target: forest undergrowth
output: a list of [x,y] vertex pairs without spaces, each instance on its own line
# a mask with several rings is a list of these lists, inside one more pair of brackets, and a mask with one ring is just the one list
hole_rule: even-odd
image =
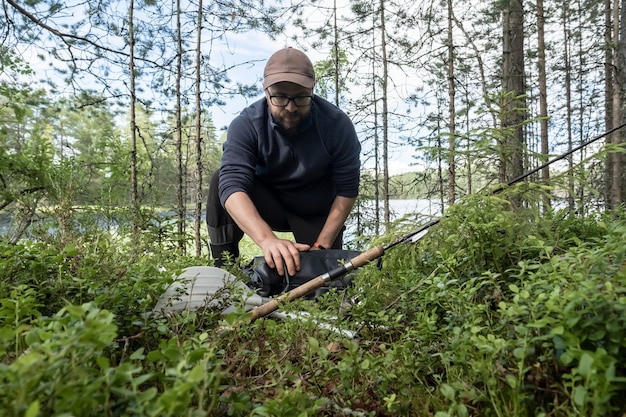
[[[0,243],[0,414],[8,416],[449,416],[622,416],[626,409],[626,217],[623,211],[582,217],[562,210],[543,214],[531,204],[514,210],[503,196],[472,196],[449,208],[436,226],[420,242],[398,245],[383,256],[381,264],[369,264],[355,273],[354,285],[343,292],[330,292],[315,301],[297,300],[281,307],[284,312],[307,312],[316,320],[263,318],[249,323],[241,305],[237,312],[222,316],[219,309],[237,299],[236,289],[225,288],[217,307],[166,316],[151,311],[161,294],[184,267],[207,263],[196,258],[176,256],[175,244],[158,246],[147,232],[139,244],[101,230],[78,230],[72,235],[43,236],[16,244]],[[407,230],[397,230],[387,236],[371,240],[371,245],[388,243]]]

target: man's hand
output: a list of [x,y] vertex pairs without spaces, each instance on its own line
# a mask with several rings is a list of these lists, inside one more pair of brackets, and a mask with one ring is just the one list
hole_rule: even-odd
[[299,251],[308,251],[310,248],[309,244],[295,243],[289,240],[274,237],[261,242],[260,246],[262,250],[266,262],[269,267],[276,269],[279,275],[284,275],[286,266],[286,272],[291,276],[295,275],[300,269],[300,262]]
[[265,259],[268,266],[275,268],[280,275],[284,275],[286,269],[290,275],[294,275],[300,268],[299,250],[306,251],[310,249],[309,245],[296,243],[283,239],[278,238],[273,232],[269,225],[262,219],[252,201],[246,193],[242,192],[235,192],[225,201],[225,208],[244,233],[248,235],[262,250]]

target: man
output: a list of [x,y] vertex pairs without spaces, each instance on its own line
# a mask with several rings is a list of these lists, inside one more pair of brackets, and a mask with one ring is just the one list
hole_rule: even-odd
[[[212,176],[208,195],[207,218],[211,252],[217,266],[222,266],[227,252],[233,259],[239,256],[238,244],[245,232],[261,249],[266,262],[282,276],[286,271],[293,276],[300,268],[300,251],[342,247],[344,225],[358,194],[360,175],[360,145],[353,124],[345,113],[329,102],[314,94],[315,76],[311,60],[302,52],[293,48],[285,48],[274,53],[265,65],[263,86],[266,96],[246,108],[231,123],[228,130],[220,170]],[[277,237],[274,231],[293,232],[295,242]]]

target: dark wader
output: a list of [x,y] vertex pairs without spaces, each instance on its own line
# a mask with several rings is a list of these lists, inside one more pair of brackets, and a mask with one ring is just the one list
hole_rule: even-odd
[[[316,240],[326,220],[326,216],[318,217],[301,217],[286,210],[273,195],[270,189],[261,182],[257,181],[250,196],[260,215],[274,231],[283,232],[292,232],[296,242],[312,245]],[[206,218],[210,242],[210,248],[212,256],[215,261],[215,266],[219,267],[223,265],[226,251],[230,254],[231,259],[239,258],[239,243],[244,234],[231,217],[221,205],[218,194],[219,170],[212,175],[208,192]],[[341,249],[343,241],[343,229],[331,247],[333,249]]]

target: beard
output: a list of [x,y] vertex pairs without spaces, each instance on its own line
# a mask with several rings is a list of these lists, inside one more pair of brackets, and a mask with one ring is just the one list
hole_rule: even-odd
[[300,111],[290,112],[283,108],[277,112],[273,114],[275,121],[285,130],[288,135],[295,135],[298,131],[302,123],[308,115],[308,110],[306,114]]

